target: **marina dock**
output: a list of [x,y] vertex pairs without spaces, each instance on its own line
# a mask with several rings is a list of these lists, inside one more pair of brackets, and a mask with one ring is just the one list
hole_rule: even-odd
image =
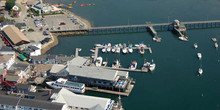
[[106,67],[102,66],[102,68],[114,70],[126,71],[139,72],[148,72],[148,69],[145,70],[139,69],[132,70],[128,68],[120,68],[122,67],[118,68]]

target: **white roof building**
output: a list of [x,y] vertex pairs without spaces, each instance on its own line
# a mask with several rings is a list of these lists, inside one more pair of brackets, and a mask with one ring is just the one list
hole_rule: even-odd
[[108,98],[103,98],[91,96],[81,95],[76,94],[64,88],[63,88],[58,92],[60,93],[55,93],[51,96],[52,102],[53,103],[61,103],[66,104],[67,108],[71,110],[111,110],[114,102],[115,101]]

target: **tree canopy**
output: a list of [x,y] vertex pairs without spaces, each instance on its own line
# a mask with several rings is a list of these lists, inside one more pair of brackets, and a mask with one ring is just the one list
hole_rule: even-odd
[[7,0],[5,4],[5,8],[8,10],[11,10],[14,5],[15,5],[15,1],[13,0]]

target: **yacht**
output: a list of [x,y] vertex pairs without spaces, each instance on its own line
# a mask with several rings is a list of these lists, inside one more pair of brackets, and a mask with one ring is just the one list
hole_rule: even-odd
[[197,43],[194,43],[194,48],[197,49],[198,47]]
[[199,71],[199,75],[202,75],[203,71],[202,68],[199,68],[198,73]]
[[114,45],[112,48],[112,52],[115,53],[116,49],[116,47]]
[[111,43],[108,43],[107,48],[107,52],[110,52],[111,50]]
[[218,49],[218,43],[216,41],[215,46],[215,48]]
[[153,60],[152,58],[152,61],[149,66],[149,70],[151,71],[155,70],[156,65]]
[[106,49],[107,45],[105,43],[102,48],[102,52],[105,53],[106,51]]
[[119,60],[115,60],[112,65],[112,68],[120,68],[121,65],[120,64]]
[[97,57],[95,65],[98,67],[100,67],[102,64],[103,58],[101,57]]
[[129,69],[134,70],[137,68],[137,62],[135,61],[133,61],[130,65]]
[[131,53],[133,52],[132,44],[129,44],[128,48],[128,52]]
[[120,48],[118,44],[116,44],[115,47],[115,53],[120,53]]
[[75,93],[84,93],[85,91],[85,84],[81,83],[74,82],[68,81],[69,80],[62,78],[60,78],[55,81],[46,82],[46,84],[52,88],[56,89],[61,88],[65,88]]
[[123,45],[122,51],[124,54],[128,52],[125,42]]
[[202,58],[202,54],[201,53],[197,53],[198,58],[201,59]]

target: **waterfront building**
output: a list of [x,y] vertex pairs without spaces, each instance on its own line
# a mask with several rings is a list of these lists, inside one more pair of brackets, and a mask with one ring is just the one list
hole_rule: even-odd
[[114,103],[114,100],[112,100],[108,98],[104,98],[96,97],[92,96],[80,95],[73,93],[68,90],[64,88],[60,90],[59,93],[53,93],[51,97],[50,98],[52,101],[52,103],[61,103],[65,105],[66,105],[68,110],[111,110]]
[[35,11],[39,11],[40,13],[38,14],[44,13],[48,13],[59,12],[63,11],[59,8],[55,8],[57,7],[49,5],[43,3],[42,0],[40,0],[40,1],[35,3],[31,8],[35,10]]
[[12,74],[15,75],[19,76],[22,80],[26,80],[29,76],[31,71],[30,68],[30,64],[24,63],[14,63],[7,71],[7,72]]
[[[15,26],[15,23],[12,21],[4,21],[0,23],[0,28],[4,27],[4,26],[9,25]],[[0,29],[0,30],[1,30],[2,29]]]
[[3,32],[1,33],[3,34],[2,37],[4,38],[2,38],[5,43],[9,46],[11,45],[12,46],[16,46],[24,44],[30,43],[30,40],[25,36],[24,35],[17,27],[8,25],[6,27],[5,25],[2,29]]

